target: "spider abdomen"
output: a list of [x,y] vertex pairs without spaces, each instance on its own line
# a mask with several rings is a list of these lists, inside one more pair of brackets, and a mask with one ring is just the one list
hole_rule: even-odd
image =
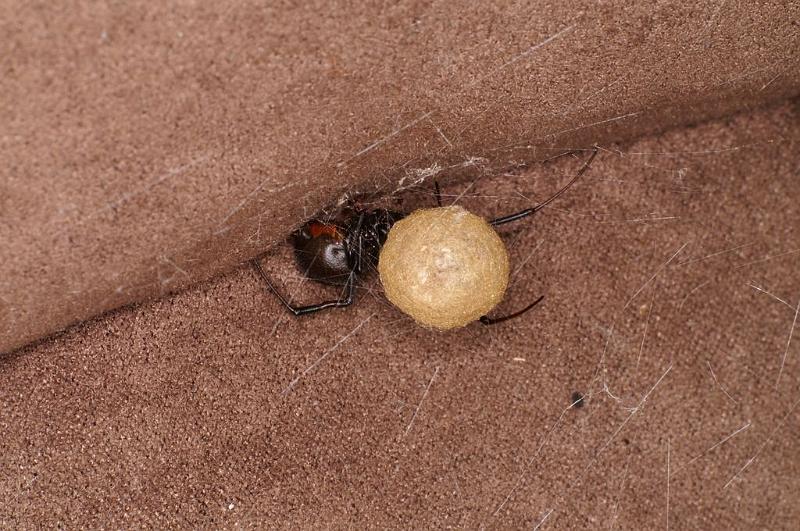
[[334,224],[311,221],[292,234],[292,241],[295,251],[295,256],[299,266],[305,275],[310,279],[329,284],[344,285],[350,275],[352,268],[348,257],[347,244],[343,230]]

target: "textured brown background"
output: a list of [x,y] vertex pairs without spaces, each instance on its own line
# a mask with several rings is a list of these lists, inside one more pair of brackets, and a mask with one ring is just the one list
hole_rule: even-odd
[[[670,519],[671,528],[795,528],[800,516],[799,354],[797,337],[786,349],[800,293],[798,220],[800,123],[797,107],[788,106],[652,138],[601,152],[589,176],[559,204],[527,222],[502,228],[516,275],[502,310],[516,308],[544,292],[546,302],[526,318],[488,329],[477,325],[445,334],[422,330],[386,303],[372,278],[352,308],[302,319],[291,319],[246,267],[178,295],[115,312],[4,359],[0,374],[2,483],[0,521],[9,527],[23,524],[109,526],[245,526],[281,522],[286,526],[462,527],[531,528],[546,515],[555,528],[660,528]],[[466,193],[460,202],[475,211],[493,215],[525,205],[519,194],[543,198],[580,165],[578,160],[562,159],[520,173],[447,184],[447,195]],[[265,260],[270,270],[298,300],[316,297],[314,286],[300,282],[287,248],[281,246]],[[586,407],[568,410],[572,391],[587,393]],[[433,200],[424,189],[407,196],[409,205]],[[324,355],[325,359],[286,392],[292,380]]]
[[395,5],[335,4],[327,1],[298,7],[267,2],[139,3],[76,2],[68,9],[30,2],[0,3],[0,238],[4,251],[0,271],[0,353],[108,309],[168,292],[231,269],[282,237],[291,226],[354,187],[390,192],[435,169],[475,162],[497,169],[550,156],[542,147],[572,148],[623,139],[752,107],[798,93],[800,82],[798,3],[706,2],[538,2],[515,4],[460,2],[401,2]]
[[[4,526],[228,526],[241,525],[418,527],[571,528],[796,528],[800,515],[799,413],[800,353],[791,336],[800,299],[798,220],[800,123],[797,100],[757,111],[756,107],[799,93],[796,3],[685,5],[569,2],[555,5],[484,7],[405,3],[383,10],[351,6],[261,7],[255,4],[171,7],[77,4],[65,12],[34,4],[1,6],[0,103],[0,235],[4,254],[0,269],[0,350],[7,350],[111,308],[215,277],[176,295],[115,311],[0,358],[0,524]],[[514,309],[545,292],[545,304],[524,318],[489,330],[476,325],[445,334],[423,331],[386,304],[373,277],[352,309],[290,320],[241,261],[284,237],[290,227],[351,189],[393,192],[437,171],[449,198],[488,216],[512,211],[550,194],[580,166],[576,157],[531,163],[594,142],[604,148],[588,176],[551,210],[500,231],[510,246],[514,281],[501,310]],[[298,299],[313,300],[321,291],[300,279],[285,246],[278,246],[265,260],[272,274]],[[429,182],[395,194],[405,208],[432,203]],[[633,141],[635,137],[737,111],[746,113]],[[568,408],[574,390],[588,394],[583,409]]]

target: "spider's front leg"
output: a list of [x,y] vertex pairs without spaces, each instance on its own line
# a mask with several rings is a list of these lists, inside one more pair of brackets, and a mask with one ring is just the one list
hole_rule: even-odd
[[258,260],[254,258],[251,262],[268,288],[293,315],[298,316],[305,315],[330,308],[346,307],[352,304],[354,298],[355,286],[355,272],[352,271],[345,284],[345,294],[342,298],[304,306],[293,306],[276,288],[272,283]]
[[598,152],[598,148],[595,147],[591,155],[573,178],[557,192],[543,202],[533,207],[525,209],[519,212],[494,219],[489,222],[492,227],[519,220],[534,214],[562,195],[566,191],[587,171]]

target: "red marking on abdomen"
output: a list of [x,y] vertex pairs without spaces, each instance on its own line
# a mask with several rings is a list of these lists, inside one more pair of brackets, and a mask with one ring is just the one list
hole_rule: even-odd
[[311,221],[309,224],[309,230],[312,237],[316,238],[323,235],[327,235],[337,240],[341,241],[343,237],[337,225]]

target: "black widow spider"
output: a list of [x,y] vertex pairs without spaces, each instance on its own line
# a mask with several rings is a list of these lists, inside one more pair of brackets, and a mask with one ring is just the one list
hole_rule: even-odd
[[[356,282],[369,267],[375,267],[382,247],[392,226],[406,215],[400,212],[384,209],[368,210],[354,207],[344,223],[329,222],[316,219],[310,220],[292,234],[291,238],[297,262],[307,278],[326,284],[344,286],[344,294],[342,298],[304,306],[293,306],[274,286],[263,269],[258,258],[251,262],[269,289],[292,314],[300,316],[330,308],[347,307],[353,302]],[[567,184],[545,201],[533,207],[488,221],[490,225],[497,226],[522,219],[534,214],[562,195],[569,188],[586,172],[597,153],[597,147],[577,173]],[[504,321],[522,315],[538,304],[544,297],[540,296],[537,300],[517,312],[499,318],[481,317],[480,322],[487,325]],[[441,207],[441,199],[438,183],[435,183],[437,204]]]

